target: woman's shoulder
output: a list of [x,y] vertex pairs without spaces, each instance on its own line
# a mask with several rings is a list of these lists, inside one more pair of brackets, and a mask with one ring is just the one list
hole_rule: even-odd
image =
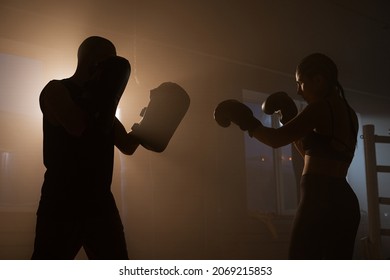
[[309,103],[303,110],[302,113],[304,113],[306,115],[313,117],[318,116],[320,117],[327,113],[329,110],[329,106],[330,106],[327,100],[324,99]]

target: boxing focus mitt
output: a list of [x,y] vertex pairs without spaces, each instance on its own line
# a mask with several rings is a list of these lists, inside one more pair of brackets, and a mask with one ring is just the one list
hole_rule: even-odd
[[188,110],[190,103],[190,98],[184,89],[177,84],[171,82],[167,82],[162,84],[158,87],[150,91],[150,101],[147,107],[143,109],[141,113],[142,119],[139,123],[135,123],[132,127],[132,135],[138,138],[139,141],[142,146],[147,149],[156,152],[163,152],[166,148],[171,138]]
[[92,79],[86,83],[81,99],[83,106],[90,114],[94,116],[97,127],[107,133],[112,127],[114,122],[116,110],[121,97],[127,84],[130,74],[131,69],[130,64],[125,58],[117,56],[113,56],[101,62],[97,65]]

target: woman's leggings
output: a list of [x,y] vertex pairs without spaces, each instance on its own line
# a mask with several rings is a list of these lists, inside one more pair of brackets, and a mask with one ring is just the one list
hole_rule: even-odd
[[302,176],[301,183],[301,199],[297,211],[293,226],[289,251],[289,259],[352,259],[355,241],[356,236],[360,220],[360,209],[357,197],[345,178],[335,178],[331,177],[307,174]]

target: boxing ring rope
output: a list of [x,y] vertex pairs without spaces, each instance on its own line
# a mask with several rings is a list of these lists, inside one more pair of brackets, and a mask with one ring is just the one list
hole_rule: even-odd
[[380,204],[385,205],[390,205],[390,197],[380,197],[378,189],[378,173],[390,173],[390,166],[377,165],[376,154],[376,143],[390,143],[390,136],[381,136],[375,135],[375,128],[372,124],[363,126],[363,137],[365,161],[366,183],[368,215],[368,236],[362,239],[365,244],[365,248],[368,259],[382,259],[381,246],[381,236],[390,236],[390,229],[385,229],[381,228],[380,215]]

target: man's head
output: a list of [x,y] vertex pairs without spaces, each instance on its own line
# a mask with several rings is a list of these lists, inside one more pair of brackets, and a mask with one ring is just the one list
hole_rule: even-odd
[[84,40],[81,44],[78,50],[78,68],[85,68],[92,72],[98,63],[109,57],[116,55],[116,48],[112,42],[102,37],[96,36],[91,36]]

